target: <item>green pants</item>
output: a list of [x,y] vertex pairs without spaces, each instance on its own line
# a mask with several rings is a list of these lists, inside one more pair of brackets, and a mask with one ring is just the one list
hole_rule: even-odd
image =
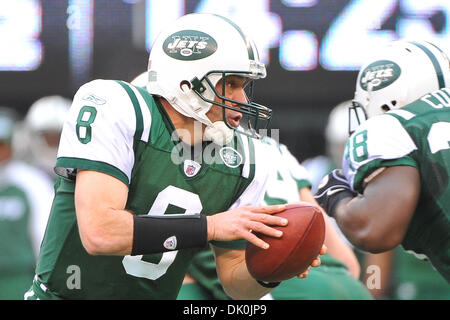
[[317,268],[311,268],[307,278],[303,279],[294,278],[284,281],[276,288],[271,293],[272,298],[276,300],[368,300],[373,299],[371,295],[362,283],[351,276],[346,269],[339,267],[329,266],[321,266]]
[[[279,286],[272,291],[271,298],[278,300],[369,300],[373,298],[362,283],[351,276],[345,268],[332,266],[322,266],[318,268],[311,268],[308,277],[304,279],[293,278],[282,282]],[[178,296],[177,300],[208,300],[213,299],[211,294],[196,282],[183,285]]]

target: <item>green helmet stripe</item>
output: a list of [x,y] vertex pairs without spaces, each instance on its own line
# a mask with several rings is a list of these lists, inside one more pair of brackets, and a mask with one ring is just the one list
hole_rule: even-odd
[[250,60],[255,60],[255,56],[251,42],[249,40],[240,28],[239,26],[229,19],[219,15],[215,15],[223,19],[232,25],[239,33],[243,39],[247,47],[248,55]]
[[437,59],[433,53],[427,48],[421,44],[416,42],[410,42],[423,50],[430,59],[435,69],[439,86],[440,89],[445,87],[445,83],[442,70],[440,65]]

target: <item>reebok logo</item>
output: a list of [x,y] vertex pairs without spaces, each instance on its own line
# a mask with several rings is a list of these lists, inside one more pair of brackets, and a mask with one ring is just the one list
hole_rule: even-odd
[[88,94],[82,98],[83,100],[91,102],[97,105],[102,105],[106,103],[106,100],[103,99],[99,97],[94,95],[95,94]]

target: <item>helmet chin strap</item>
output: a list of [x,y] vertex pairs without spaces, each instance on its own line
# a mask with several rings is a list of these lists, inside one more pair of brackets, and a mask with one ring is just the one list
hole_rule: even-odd
[[364,107],[364,108],[366,111],[368,118],[369,118],[375,115],[382,114],[381,110],[373,110],[374,107],[370,108],[369,107],[370,104],[372,100],[373,85],[371,81],[369,81],[367,85],[367,88],[368,102]]
[[[203,138],[204,141],[211,141],[218,145],[225,145],[229,143],[233,139],[234,130],[229,128],[224,121],[211,122],[205,113],[201,115],[197,113],[190,114],[190,116],[197,120],[206,125],[206,126]],[[195,109],[196,104],[200,108],[199,102],[199,98],[195,95],[191,89],[186,86],[181,86],[182,90],[185,94],[189,101],[189,104]],[[210,106],[208,110],[212,107]]]
[[[226,145],[233,139],[234,130],[229,128],[224,121],[211,122],[209,118],[206,116],[206,112],[205,107],[201,105],[199,99],[188,86],[183,85],[181,88],[183,95],[177,95],[167,92],[161,95],[166,98],[171,105],[180,113],[185,116],[193,118],[206,126],[203,138],[204,141],[211,141],[218,145]],[[198,113],[202,108],[204,112]],[[197,110],[197,112],[193,112],[192,110]],[[186,106],[190,106],[190,108],[186,108]]]
[[220,146],[225,145],[231,142],[232,138],[233,138],[234,130],[229,128],[224,122],[225,121],[216,121],[210,125],[206,126],[203,139],[206,141],[211,141]]

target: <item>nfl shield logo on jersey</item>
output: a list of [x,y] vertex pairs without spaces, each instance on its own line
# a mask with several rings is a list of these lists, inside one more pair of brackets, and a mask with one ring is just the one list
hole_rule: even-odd
[[172,236],[170,237],[164,241],[163,245],[166,249],[171,250],[177,249],[176,248],[177,244],[177,240],[176,236]]
[[187,177],[192,177],[196,175],[200,170],[201,166],[200,164],[192,160],[185,160],[184,165],[184,171]]

